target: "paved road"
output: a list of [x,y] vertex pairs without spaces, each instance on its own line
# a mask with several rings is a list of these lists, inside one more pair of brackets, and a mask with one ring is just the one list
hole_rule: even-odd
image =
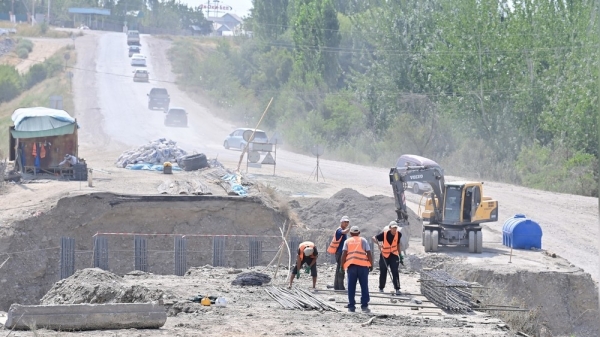
[[[95,73],[86,88],[79,87],[75,91],[76,99],[95,93],[95,98],[89,97],[79,105],[81,110],[88,110],[86,120],[95,120],[92,132],[102,132],[105,138],[101,146],[119,146],[124,149],[134,147],[152,140],[164,137],[176,140],[185,150],[203,152],[225,163],[237,163],[241,152],[223,149],[222,143],[227,134],[235,128],[244,126],[225,121],[211,114],[205,106],[198,104],[177,88],[166,54],[169,42],[142,35],[142,53],[147,55],[151,83],[132,83],[133,68],[129,63],[125,34],[94,32],[77,42],[79,57],[90,59],[90,64],[95,62]],[[595,280],[599,280],[600,260],[598,252],[599,231],[598,212],[598,199],[557,193],[546,192],[505,184],[486,182],[484,186],[484,194],[494,197],[500,204],[500,222],[485,225],[484,242],[489,241],[501,242],[502,221],[515,214],[523,213],[540,223],[544,232],[542,248],[552,251],[566,258],[572,263],[590,273]],[[290,183],[289,189],[299,194],[323,193],[331,195],[343,187],[351,187],[366,195],[391,195],[386,169],[356,165],[329,160],[321,160],[320,164],[326,180],[316,188],[313,179],[308,179],[315,168],[316,158],[279,150],[277,154],[278,177],[269,178],[270,168],[250,171],[261,175],[266,179],[280,179],[280,183]],[[171,95],[172,105],[184,107],[189,113],[189,128],[164,127],[163,122],[163,111],[148,111],[146,94],[155,86],[166,87]],[[408,195],[412,207],[416,210],[417,195]],[[76,72],[76,79],[83,74]],[[87,48],[79,48],[87,42]],[[95,46],[94,54],[90,55]]]

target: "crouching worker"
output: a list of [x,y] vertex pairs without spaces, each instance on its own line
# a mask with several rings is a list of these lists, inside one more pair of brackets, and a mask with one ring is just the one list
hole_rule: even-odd
[[309,241],[305,241],[299,245],[297,259],[296,264],[294,267],[290,276],[289,287],[290,289],[293,283],[294,277],[299,278],[299,271],[302,266],[305,265],[304,268],[305,273],[310,272],[313,282],[313,290],[316,286],[317,276],[317,269],[316,265],[318,254],[317,248],[316,248],[314,243]]

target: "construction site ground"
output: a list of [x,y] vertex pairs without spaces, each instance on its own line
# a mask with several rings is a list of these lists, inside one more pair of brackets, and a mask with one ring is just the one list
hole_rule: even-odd
[[[298,222],[297,233],[323,244],[329,239],[341,216],[346,215],[370,237],[396,217],[386,168],[370,167],[320,159],[322,174],[318,183],[314,178],[316,158],[278,149],[275,176],[272,165],[248,169],[247,177],[263,185],[254,187],[255,196],[276,195],[272,204],[255,206],[261,211],[250,211],[252,205],[241,207],[218,186],[211,186],[214,195],[223,199],[227,207],[219,216],[228,217],[229,228],[213,222],[196,229],[180,210],[154,204],[142,207],[143,213],[125,205],[115,211],[104,205],[120,195],[154,195],[166,176],[158,172],[126,170],[115,166],[114,162],[123,151],[162,137],[176,140],[185,150],[205,153],[233,170],[237,169],[240,152],[223,149],[222,142],[226,135],[240,125],[215,117],[220,114],[207,103],[194,101],[176,86],[166,54],[170,41],[142,35],[142,45],[148,58],[152,81],[149,85],[135,84],[128,78],[130,71],[124,34],[88,31],[74,41],[78,55],[73,81],[76,116],[81,127],[79,153],[93,170],[93,188],[85,182],[66,181],[47,176],[27,177],[24,183],[3,185],[0,194],[0,310],[8,310],[9,301],[36,304],[56,281],[58,253],[53,250],[61,236],[77,236],[83,250],[88,249],[92,239],[90,233],[112,229],[133,232],[151,231],[155,233],[193,231],[211,234],[221,231],[232,233],[252,233],[255,224],[268,223],[272,226],[262,232],[276,234],[281,223],[274,222],[295,217]],[[466,280],[478,282],[496,290],[496,299],[535,310],[542,318],[544,336],[600,336],[598,308],[599,255],[598,250],[598,199],[536,190],[505,184],[485,181],[484,193],[500,201],[500,222],[484,225],[483,254],[469,254],[466,247],[442,247],[437,254],[425,253],[421,244],[421,230],[416,215],[420,196],[407,194],[412,213],[408,266],[401,275],[403,291],[419,294],[418,272],[424,268],[443,268]],[[485,313],[456,314],[428,308],[412,311],[410,307],[371,306],[376,317],[370,326],[360,326],[371,317],[365,314],[344,312],[343,304],[335,304],[342,313],[283,310],[258,287],[239,288],[230,285],[230,268],[212,268],[201,263],[186,276],[148,274],[124,277],[127,281],[173,293],[173,306],[182,307],[181,313],[169,317],[164,328],[156,331],[91,331],[78,334],[92,336],[196,335],[200,332],[209,335],[327,335],[348,331],[363,335],[378,333],[399,333],[404,336],[514,335],[517,331],[498,326],[498,319]],[[540,223],[543,230],[542,251],[511,250],[502,244],[502,221],[518,213],[523,213]],[[162,128],[162,112],[146,110],[146,92],[153,86],[167,87],[173,100],[190,111],[190,126],[185,129]],[[227,307],[203,307],[185,300],[197,294],[224,295],[228,301]],[[334,270],[330,265],[319,267],[318,289],[332,283]],[[283,285],[288,272],[285,260],[274,284]],[[195,172],[175,172],[169,179],[189,179],[197,177]],[[326,300],[332,296],[339,302],[345,297],[322,291],[317,295]],[[370,289],[376,294],[377,274],[370,275]],[[42,335],[71,335],[65,332],[36,331]],[[310,279],[303,274],[298,286],[307,287]],[[121,263],[117,275],[127,274],[126,263]],[[90,267],[89,260],[82,260],[80,268]],[[386,303],[387,299],[373,298],[373,303]],[[12,332],[16,336],[28,336],[32,333]],[[450,181],[460,178],[446,177]]]

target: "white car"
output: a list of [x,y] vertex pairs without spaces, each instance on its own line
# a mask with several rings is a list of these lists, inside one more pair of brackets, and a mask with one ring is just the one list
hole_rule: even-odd
[[140,54],[133,54],[131,60],[131,65],[134,66],[146,66],[146,58],[144,55]]
[[134,72],[133,82],[149,82],[149,73],[147,70],[143,69],[136,69]]

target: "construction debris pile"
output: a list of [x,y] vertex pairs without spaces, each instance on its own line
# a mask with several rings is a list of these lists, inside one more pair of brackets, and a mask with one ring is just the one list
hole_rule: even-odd
[[160,194],[175,195],[211,195],[213,194],[208,186],[201,180],[195,179],[197,180],[165,180],[156,188]]
[[429,300],[442,309],[457,312],[464,313],[472,311],[473,306],[476,302],[473,298],[472,288],[476,287],[480,288],[481,286],[454,278],[444,270],[423,270],[420,274],[420,281],[421,293]]
[[125,279],[117,275],[98,268],[79,269],[70,277],[59,281],[52,287],[40,301],[42,305],[71,304],[79,304],[86,303],[93,304],[116,303],[144,303],[166,299],[175,298],[175,296],[164,291],[160,290],[151,290],[141,285],[133,284],[128,284]]
[[243,286],[261,286],[271,282],[271,278],[267,274],[251,271],[253,272],[242,273],[237,276],[231,283],[232,285]]
[[161,138],[150,142],[136,149],[130,150],[125,152],[120,155],[116,162],[117,167],[125,168],[131,164],[146,164],[161,165],[165,162],[171,162],[175,163],[180,158],[187,155],[186,151],[177,147],[176,142],[165,138]]
[[272,287],[265,288],[265,292],[274,300],[280,304],[285,309],[315,310],[324,311],[330,311],[339,312],[339,310],[314,296],[309,292],[303,289],[296,287],[292,289],[288,289],[271,286]]
[[243,174],[239,173],[235,173],[231,171],[221,167],[215,167],[215,169],[203,173],[203,177],[210,180],[216,184],[220,186],[226,191],[228,195],[248,196],[248,190],[246,186],[248,186],[252,184]]

